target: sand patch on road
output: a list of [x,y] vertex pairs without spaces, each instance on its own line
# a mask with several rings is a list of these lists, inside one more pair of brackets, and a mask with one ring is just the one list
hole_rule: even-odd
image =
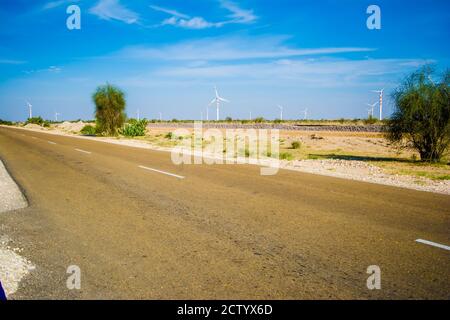
[[0,214],[4,212],[15,210],[27,207],[27,202],[25,198],[17,185],[9,175],[2,161],[0,159],[0,210]]
[[7,297],[11,295],[17,291],[19,286],[20,281],[31,271],[35,269],[35,266],[29,261],[18,254],[22,250],[19,248],[12,248],[8,246],[9,238],[3,235],[0,239],[0,281]]

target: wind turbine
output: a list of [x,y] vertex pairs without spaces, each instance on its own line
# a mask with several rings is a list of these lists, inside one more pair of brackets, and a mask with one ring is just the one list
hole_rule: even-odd
[[304,120],[308,119],[307,118],[308,108],[306,108],[302,111],[304,114]]
[[372,107],[368,110],[370,110],[370,116],[372,116],[373,118],[374,112],[374,107],[380,102],[376,102],[372,104],[367,103],[367,106]]
[[382,118],[382,114],[383,98],[383,93],[384,89],[380,89],[382,90],[372,90],[372,92],[379,93],[379,108],[380,106],[379,113],[379,119],[381,122]]
[[283,120],[283,107],[280,105],[276,106],[280,109],[280,120]]
[[26,101],[27,105],[29,109],[29,118],[32,118],[32,106],[30,102],[28,101]]
[[159,119],[161,123],[162,121],[162,114],[163,113],[159,112]]
[[206,110],[206,121],[209,121],[209,105],[207,105]]
[[136,114],[137,112],[137,121],[140,121],[140,111],[138,108]]
[[61,114],[55,111],[55,121],[58,122],[58,116],[61,115]]
[[226,99],[219,96],[218,91],[216,86],[214,87],[215,91],[215,98],[211,101],[209,105],[213,105],[215,102],[216,106],[216,120],[219,121],[219,115],[220,103],[223,102],[231,102]]
[[252,119],[252,113],[250,110],[249,115],[249,121],[253,120]]

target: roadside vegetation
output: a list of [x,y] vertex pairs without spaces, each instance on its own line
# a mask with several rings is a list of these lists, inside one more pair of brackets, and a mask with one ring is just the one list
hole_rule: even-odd
[[433,69],[427,66],[409,76],[394,93],[395,109],[394,113],[387,124],[387,138],[394,143],[403,148],[412,148],[418,151],[421,161],[434,162],[440,162],[440,161],[450,145],[450,95],[449,87],[450,81],[450,72],[448,71],[444,74],[439,82],[435,82],[431,79],[434,75]]
[[38,116],[39,117],[28,118],[26,122],[25,121],[25,125],[29,124],[33,124],[38,125],[44,127],[50,127],[50,122],[46,120],[45,121],[42,117]]
[[0,119],[0,125],[6,125],[10,126],[15,125],[15,123],[11,121],[8,121]]
[[148,122],[146,119],[139,120],[133,119],[129,119],[124,125],[122,129],[118,132],[122,135],[128,137],[132,137],[145,136],[146,132],[146,129]]
[[125,96],[124,92],[118,88],[109,84],[98,87],[92,98],[95,104],[96,128],[98,133],[107,136],[116,136],[119,134],[119,130],[123,127],[126,117],[124,110],[126,105]]

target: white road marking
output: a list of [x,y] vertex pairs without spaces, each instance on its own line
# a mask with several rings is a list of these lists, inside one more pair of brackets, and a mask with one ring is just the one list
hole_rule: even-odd
[[446,250],[449,250],[450,252],[450,246],[448,246],[441,244],[433,242],[426,240],[420,239],[418,239],[414,241],[425,244],[436,247]]
[[56,143],[51,141],[48,141],[49,144],[56,145]]
[[77,151],[82,153],[91,154],[91,152],[80,149],[74,149]]
[[184,179],[186,177],[178,175],[163,171],[147,167],[143,166],[138,166],[139,168],[160,173],[163,174],[175,177],[180,179]]

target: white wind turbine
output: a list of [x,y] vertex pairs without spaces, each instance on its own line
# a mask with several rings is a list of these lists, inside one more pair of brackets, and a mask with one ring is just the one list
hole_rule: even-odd
[[32,118],[32,106],[30,102],[28,101],[26,101],[27,105],[29,109],[29,118]]
[[304,115],[304,120],[308,119],[307,118],[308,108],[306,108],[302,111]]
[[163,113],[159,112],[159,121],[162,122],[162,114]]
[[367,103],[367,107],[368,106],[371,108],[367,110],[369,111],[369,113],[370,111],[369,116],[372,116],[373,118],[374,112],[374,107],[380,102],[376,102],[372,104]]
[[280,105],[276,106],[280,109],[280,120],[283,120],[283,107]]
[[216,86],[214,87],[215,91],[215,98],[211,101],[209,105],[213,105],[215,102],[216,106],[216,120],[219,121],[219,115],[220,103],[223,102],[231,102],[226,99],[219,96],[218,91]]
[[58,122],[58,116],[61,115],[61,114],[55,111],[55,121]]
[[137,116],[137,120],[140,121],[140,111],[138,108],[136,112]]
[[380,89],[382,90],[373,90],[371,91],[379,94],[379,120],[382,120],[382,115],[383,99],[383,93],[384,89]]

